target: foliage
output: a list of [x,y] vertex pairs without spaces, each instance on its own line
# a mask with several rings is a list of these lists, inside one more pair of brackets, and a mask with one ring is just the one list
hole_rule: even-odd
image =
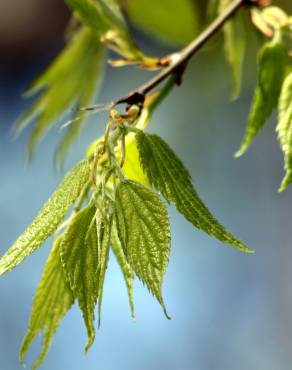
[[[179,3],[179,7],[177,0],[161,0],[158,2],[154,0],[138,0],[132,1],[128,1],[126,10],[129,17],[137,27],[157,38],[172,44],[184,44],[190,42],[195,37],[199,30],[201,21],[200,20],[200,9],[196,2],[189,0],[181,0]],[[147,7],[155,10],[155,11],[144,12]],[[174,23],[176,26],[172,27]]]
[[[207,3],[208,13],[205,19],[216,19],[197,39],[178,52],[162,58],[145,55],[137,46],[124,15],[139,28],[160,40],[176,45],[189,43],[201,29],[204,10],[193,0],[150,1],[138,0],[65,0],[72,11],[71,33],[63,50],[56,59],[34,83],[28,93],[40,93],[35,103],[20,119],[14,128],[17,134],[35,119],[35,125],[28,144],[29,156],[33,154],[36,144],[57,119],[71,107],[75,107],[73,118],[66,123],[67,129],[56,151],[57,162],[61,164],[67,151],[80,131],[88,112],[104,108],[108,110],[109,120],[104,134],[90,145],[85,158],[72,169],[30,225],[0,260],[0,275],[10,271],[43,244],[48,237],[55,233],[53,245],[35,297],[28,329],[20,351],[21,362],[37,333],[43,333],[43,341],[40,355],[34,366],[38,367],[47,354],[54,334],[61,320],[76,300],[81,310],[88,336],[86,352],[95,339],[95,309],[97,305],[100,321],[104,282],[111,248],[122,270],[127,289],[132,317],[134,317],[133,280],[137,276],[156,298],[168,317],[162,294],[162,285],[170,256],[170,228],[166,202],[174,204],[177,210],[195,227],[242,252],[251,253],[251,249],[223,227],[203,202],[195,189],[189,172],[182,161],[161,137],[145,132],[151,116],[175,85],[181,83],[181,76],[190,58],[223,26],[225,58],[230,66],[233,81],[232,98],[239,97],[246,46],[245,30],[247,12],[256,29],[262,34],[262,45],[258,54],[258,80],[243,142],[237,156],[244,153],[277,106],[279,121],[276,129],[285,158],[286,175],[279,190],[284,190],[292,180],[292,67],[291,58],[292,18],[278,7],[264,6],[262,1],[249,2],[237,0],[212,0]],[[128,95],[112,102],[105,107],[99,105],[89,106],[102,81],[104,52],[107,47],[119,55],[119,59],[108,61],[117,67],[134,64],[147,70],[162,69],[152,80]],[[125,103],[126,110],[121,113],[115,107]],[[153,7],[155,12],[144,10]]]
[[38,288],[34,299],[32,312],[27,333],[23,341],[20,351],[20,361],[23,361],[24,357],[32,342],[39,332],[43,333],[42,349],[39,358],[34,364],[34,368],[37,368],[41,363],[47,354],[53,337],[58,326],[63,317],[74,303],[74,297],[65,276],[60,257],[60,244],[62,240],[62,237],[58,237],[54,242],[52,249],[49,256]]
[[[94,33],[89,29],[83,27],[73,35],[64,49],[52,64],[33,84],[27,93],[28,95],[35,94],[41,89],[42,91],[40,96],[31,108],[20,119],[16,124],[14,130],[16,134],[22,131],[33,118],[37,117],[36,123],[28,142],[28,153],[30,158],[34,152],[35,147],[39,140],[54,123],[54,122],[63,112],[74,104],[79,108],[89,105],[92,101],[96,91],[100,85],[104,52],[104,48]],[[57,149],[56,155],[57,161],[62,161],[66,152],[78,134],[85,118],[86,112],[81,112],[77,111],[74,115],[75,124],[69,126]],[[87,78],[83,79],[86,74]]]

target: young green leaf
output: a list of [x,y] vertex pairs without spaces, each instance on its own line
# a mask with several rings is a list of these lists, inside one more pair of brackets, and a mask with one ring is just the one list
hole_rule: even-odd
[[101,36],[105,35],[108,31],[113,30],[117,30],[123,34],[128,33],[127,26],[121,12],[120,13],[119,4],[113,0],[65,0],[68,5],[75,13],[78,16],[82,19],[82,21],[94,30]]
[[286,69],[288,55],[286,47],[277,35],[273,40],[265,44],[261,49],[258,55],[258,81],[248,119],[247,128],[240,148],[234,156],[238,157],[245,153],[255,137],[271,114],[273,110],[277,105],[280,92]]
[[116,1],[110,0],[66,0],[66,3],[70,6],[77,16],[79,16],[83,22],[99,35],[100,39],[115,51],[125,57],[126,59],[135,61],[143,59],[143,55],[137,48],[128,30],[127,25]]
[[98,326],[100,326],[101,320],[101,310],[103,293],[103,289],[106,271],[108,263],[111,237],[112,219],[111,211],[109,207],[106,207],[103,214],[98,210],[96,223],[97,229],[97,237],[99,256],[99,261],[97,269],[98,279],[98,315],[99,313],[98,322]]
[[90,166],[87,160],[83,160],[76,165],[66,176],[54,193],[44,205],[32,223],[16,241],[8,251],[4,254],[0,260],[0,276],[12,269],[24,260],[28,256],[36,250],[54,231],[64,218],[67,212],[79,195],[83,188],[88,182],[90,175]]
[[89,55],[91,49],[91,56],[89,57],[84,70],[86,74],[86,78],[83,78],[81,85],[80,83],[79,97],[77,103],[77,108],[72,121],[72,125],[69,125],[58,146],[55,155],[56,163],[58,167],[62,166],[66,154],[83,127],[86,120],[87,114],[84,108],[91,105],[100,88],[102,81],[103,71],[104,49],[100,44],[99,49],[95,49],[96,40],[87,50],[87,54]]
[[122,245],[126,259],[137,276],[148,288],[157,299],[162,306],[167,317],[167,315],[161,292],[161,287],[169,259],[170,247],[170,229],[167,211],[164,205],[157,194],[138,182],[131,180],[127,180],[119,184],[116,191],[116,210],[115,217],[119,239]]
[[[40,89],[44,90],[32,107],[17,123],[14,130],[17,135],[28,124],[37,116],[37,120],[28,144],[29,155],[32,155],[39,140],[54,123],[56,118],[63,114],[73,103],[77,104],[77,108],[86,106],[91,103],[95,92],[101,81],[104,50],[96,35],[87,28],[83,28],[74,35],[65,48],[52,64],[35,82],[29,91],[29,94],[34,94]],[[58,157],[61,159],[73,140],[79,132],[86,113],[77,111],[73,118],[73,123],[67,128],[67,132],[58,150]]]
[[131,315],[134,320],[135,316],[134,311],[133,290],[133,287],[134,273],[127,260],[119,238],[116,226],[116,223],[114,223],[112,228],[111,241],[111,246],[114,253],[116,257],[123,274],[128,293],[129,303],[131,311]]
[[[245,46],[246,41],[244,24],[242,16],[244,14],[238,13],[224,25],[224,46],[226,58],[230,66],[232,74],[232,99],[238,98],[241,89],[242,71],[245,52]],[[220,0],[219,9],[219,13],[223,12],[228,5],[233,1],[230,0]]]
[[169,146],[161,138],[154,134],[146,134],[141,131],[136,134],[137,143],[140,156],[141,164],[147,175],[151,184],[163,195],[168,202],[174,203],[178,211],[189,221],[196,227],[203,230],[208,234],[213,236],[219,240],[232,246],[242,251],[250,253],[252,251],[239,240],[228,232],[216,219],[211,213],[199,197],[193,186],[190,174],[181,161]]
[[126,156],[125,161],[123,167],[123,172],[127,178],[134,180],[147,186],[149,186],[149,182],[147,177],[145,173],[143,171],[141,167],[139,159],[139,155],[136,143],[134,139],[126,141]]
[[35,369],[42,363],[48,352],[54,335],[61,321],[74,302],[74,297],[66,280],[60,258],[60,248],[61,237],[58,237],[55,241],[44,269],[39,286],[38,286],[34,300],[28,330],[22,344],[20,351],[20,361],[22,362],[31,344],[38,334],[42,333],[43,336],[41,352],[33,367]]
[[60,246],[61,258],[66,276],[75,297],[77,298],[79,306],[82,311],[84,322],[87,330],[88,340],[86,347],[86,352],[94,342],[95,335],[94,318],[95,320],[94,311],[98,295],[98,279],[97,270],[99,262],[98,255],[98,248],[97,231],[95,218],[96,210],[94,206],[89,205],[77,213],[72,220],[64,234]]
[[279,120],[277,128],[278,135],[282,150],[284,154],[285,158],[285,165],[286,175],[280,187],[279,191],[284,191],[292,181],[292,72],[286,78],[283,84],[280,96],[278,109],[279,113]]
[[156,37],[174,44],[185,44],[191,41],[197,34],[201,24],[200,19],[201,16],[199,7],[194,1],[190,0],[128,0],[126,3],[126,9],[129,16],[133,23],[148,33]]

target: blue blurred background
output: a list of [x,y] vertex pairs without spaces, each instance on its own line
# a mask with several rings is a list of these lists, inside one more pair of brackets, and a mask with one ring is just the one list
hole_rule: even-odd
[[[159,133],[180,155],[192,173],[197,190],[212,211],[231,231],[256,250],[255,255],[245,255],[224,245],[196,230],[171,208],[172,238],[172,252],[163,292],[172,321],[166,320],[160,307],[138,281],[135,285],[136,323],[130,319],[126,290],[116,260],[111,256],[105,287],[102,324],[93,347],[85,358],[83,350],[86,338],[80,312],[75,305],[66,317],[56,335],[50,353],[41,368],[45,370],[153,370],[291,370],[292,356],[292,278],[291,207],[292,187],[279,196],[277,189],[283,175],[283,160],[274,131],[277,116],[273,116],[250,150],[243,158],[236,160],[232,156],[238,147],[244,130],[256,75],[254,46],[250,46],[242,95],[238,101],[230,104],[230,78],[220,49],[201,53],[190,65],[181,88],[177,88],[155,114],[149,129]],[[2,255],[30,222],[62,177],[54,171],[52,156],[56,142],[60,135],[60,124],[43,140],[31,165],[25,168],[24,149],[29,130],[16,140],[11,139],[10,131],[13,122],[30,102],[21,99],[21,94],[35,76],[48,62],[62,44],[62,32],[68,16],[66,9],[57,1],[38,2],[33,0],[20,1],[1,0],[0,31],[0,250]],[[0,278],[0,370],[14,370],[22,368],[18,362],[18,350],[27,325],[33,296],[50,246],[49,242],[11,273]],[[122,71],[107,68],[107,74],[99,101],[106,102],[125,94],[147,78],[147,74],[138,70],[126,69]],[[104,128],[105,116],[101,114],[93,117],[72,150],[66,164],[66,170],[83,156],[85,148]],[[167,53],[166,49],[140,36],[140,45],[154,53]],[[40,341],[36,341],[26,359],[27,364],[31,364],[38,354]]]

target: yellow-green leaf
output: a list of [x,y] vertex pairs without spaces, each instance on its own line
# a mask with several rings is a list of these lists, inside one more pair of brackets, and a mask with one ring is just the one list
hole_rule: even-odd
[[195,1],[189,0],[127,0],[126,5],[126,10],[132,22],[146,32],[158,38],[174,44],[185,44],[194,39],[197,34],[201,24],[200,20],[201,16],[199,7]]
[[126,145],[126,157],[125,162],[123,168],[123,172],[127,178],[132,179],[144,184],[145,185],[149,185],[149,182],[147,176],[143,171],[141,167],[139,159],[139,155],[135,140],[133,138],[132,140],[127,142]]
[[20,361],[22,362],[30,346],[38,334],[41,333],[43,337],[42,342],[41,352],[33,367],[35,369],[42,363],[48,352],[54,335],[61,321],[74,302],[74,298],[68,283],[67,283],[61,262],[59,249],[61,240],[59,236],[55,241],[44,269],[39,286],[38,286],[33,303],[32,311],[27,332],[22,344],[20,351]]
[[137,145],[140,155],[141,164],[147,175],[151,184],[164,196],[167,201],[173,203],[181,214],[197,228],[225,243],[229,244],[235,248],[248,253],[252,251],[237,238],[228,232],[211,213],[199,197],[193,186],[190,174],[182,162],[168,145],[158,136],[154,134],[146,134],[141,131],[136,134]]
[[86,352],[94,342],[95,334],[94,320],[95,318],[94,311],[98,295],[98,277],[97,270],[99,262],[98,257],[98,250],[97,231],[95,218],[96,208],[89,205],[77,213],[73,218],[63,236],[60,246],[61,254],[61,258],[66,276],[74,295],[78,301],[79,306],[82,311],[84,322],[87,330],[88,340],[86,347]]
[[117,226],[119,239],[122,245],[126,259],[137,276],[148,288],[157,299],[162,306],[166,315],[167,315],[163,301],[161,290],[164,275],[168,264],[170,249],[170,229],[167,211],[159,196],[151,190],[138,182],[131,180],[126,180],[118,185],[116,192],[116,207],[115,218]]
[[286,175],[282,182],[279,192],[285,190],[292,181],[292,72],[286,78],[283,84],[279,100],[279,105],[278,109],[279,113],[279,121],[277,126],[277,130],[279,139],[281,146],[283,152],[285,157],[285,165]]
[[54,193],[44,205],[32,223],[16,241],[8,251],[4,254],[0,260],[0,275],[12,269],[24,260],[28,256],[36,250],[54,231],[63,219],[71,206],[77,198],[89,179],[90,173],[90,166],[87,160],[83,160],[76,165],[66,176]]
[[265,44],[258,53],[258,81],[255,92],[250,112],[248,118],[247,128],[240,148],[234,156],[238,157],[245,153],[257,134],[263,126],[271,114],[273,110],[277,105],[280,92],[286,69],[288,55],[287,50],[281,39],[277,36],[271,41]]

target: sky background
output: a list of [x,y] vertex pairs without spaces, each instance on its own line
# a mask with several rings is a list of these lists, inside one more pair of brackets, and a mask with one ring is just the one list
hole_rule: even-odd
[[[105,284],[103,305],[102,326],[97,332],[95,344],[85,358],[83,349],[86,342],[86,335],[80,312],[75,304],[61,325],[56,335],[50,353],[40,369],[47,370],[271,370],[290,370],[292,361],[292,279],[291,210],[292,187],[282,194],[276,193],[283,175],[283,159],[275,134],[276,115],[272,116],[261,134],[244,157],[235,160],[233,156],[243,135],[256,77],[254,42],[250,42],[242,94],[236,102],[230,103],[230,78],[221,51],[217,49],[200,53],[190,65],[184,77],[184,83],[172,93],[156,112],[149,127],[149,131],[159,133],[181,157],[192,174],[195,186],[201,197],[220,221],[257,252],[253,255],[245,255],[196,230],[171,207],[172,245],[170,262],[163,288],[164,298],[172,320],[168,322],[156,301],[137,280],[135,286],[136,323],[131,320],[124,283],[115,259],[111,256]],[[5,9],[9,15],[11,3],[22,3],[15,1],[1,0],[0,36],[0,254],[4,253],[30,222],[63,177],[54,170],[52,158],[55,145],[60,135],[61,120],[42,142],[31,165],[25,166],[25,146],[29,130],[16,140],[12,140],[10,132],[13,122],[30,102],[22,99],[21,94],[35,76],[49,61],[61,44],[60,33],[67,19],[66,11],[59,8],[58,2],[52,1],[49,9],[42,10],[49,18],[58,13],[59,25],[43,31],[42,37],[35,37],[45,23],[40,21],[29,37],[13,34],[7,20],[6,29],[1,22]],[[21,368],[18,362],[18,350],[25,332],[33,298],[50,246],[50,241],[12,272],[0,278],[0,368],[4,370],[16,370]],[[108,67],[99,102],[107,102],[130,91],[148,78],[148,74],[135,69],[114,70]],[[66,161],[66,170],[83,157],[87,145],[104,130],[106,115],[93,116]],[[138,34],[142,48],[163,54],[170,51]],[[40,343],[37,339],[25,361],[29,366],[37,356]],[[16,21],[21,20],[20,8],[13,16]],[[36,4],[30,0],[35,11]]]

